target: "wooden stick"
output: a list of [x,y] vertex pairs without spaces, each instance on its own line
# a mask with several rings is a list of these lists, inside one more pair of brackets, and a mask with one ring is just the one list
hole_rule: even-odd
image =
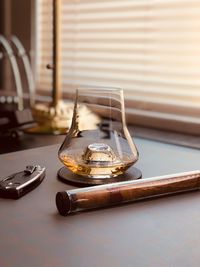
[[67,215],[71,213],[84,210],[93,209],[116,205],[118,204],[131,202],[139,200],[161,196],[196,190],[200,189],[200,170],[188,172],[181,173],[161,176],[138,180],[129,181],[97,186],[93,187],[89,187],[60,192],[56,193],[56,202],[57,208],[61,215]]
[[56,106],[61,97],[61,62],[60,64],[61,58],[61,42],[60,37],[61,25],[60,27],[61,21],[60,23],[61,15],[61,0],[53,0],[53,67],[54,65],[53,72],[53,85],[52,92],[53,106]]

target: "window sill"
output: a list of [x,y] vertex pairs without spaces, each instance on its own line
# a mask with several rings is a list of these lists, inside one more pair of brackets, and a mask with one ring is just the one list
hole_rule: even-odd
[[163,130],[160,130],[130,125],[128,128],[129,128],[130,134],[134,137],[138,137],[142,138],[161,142],[166,143],[178,145],[188,147],[199,149],[200,149],[200,136],[191,135],[183,134],[175,132]]

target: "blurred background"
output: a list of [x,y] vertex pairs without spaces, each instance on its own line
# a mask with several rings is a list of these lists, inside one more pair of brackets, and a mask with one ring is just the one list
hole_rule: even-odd
[[[20,115],[14,112],[17,123],[33,127],[32,122],[41,124],[45,121],[54,119],[59,114],[58,110],[63,109],[67,117],[67,107],[60,107],[60,100],[66,102],[71,99],[75,89],[81,86],[107,86],[124,88],[127,121],[130,125],[134,125],[134,131],[141,136],[156,136],[160,138],[168,133],[168,137],[173,133],[186,134],[189,139],[192,135],[194,142],[198,143],[200,132],[200,1],[178,0],[161,0],[153,1],[125,0],[95,1],[85,0],[0,0],[0,110],[21,110]],[[5,129],[6,122],[5,113],[1,113],[0,125],[1,129]],[[25,54],[28,59],[31,71],[27,72],[24,62]],[[17,49],[14,37],[18,39],[24,50]],[[11,125],[10,126],[13,137],[16,132],[16,127]],[[47,136],[39,136],[41,142],[46,142]],[[26,143],[23,138],[20,143],[22,147]],[[5,136],[5,132],[1,130],[1,136]],[[23,105],[20,104],[20,98],[23,98]],[[40,102],[45,106],[36,106]],[[34,138],[29,134],[28,140]],[[55,90],[57,90],[56,101],[55,101]],[[181,139],[179,135],[175,142]],[[41,121],[41,114],[45,115]],[[9,120],[14,121],[13,116]],[[25,109],[29,111],[21,112]],[[161,131],[158,135],[156,131]],[[170,139],[174,139],[174,135]]]
[[[32,15],[31,11],[32,9],[31,5],[31,1],[21,0],[17,1],[7,0],[9,1],[2,0],[0,3],[0,34],[4,36],[9,39],[12,35],[16,35],[22,41],[23,45],[29,56],[34,53],[32,49],[31,39],[32,29],[31,30],[32,24],[31,19]],[[0,85],[1,93],[9,94],[13,94],[15,90],[15,86],[14,81],[12,70],[9,63],[8,57],[1,43],[1,53],[4,52],[4,57],[0,61]],[[25,82],[25,78],[23,74],[22,76],[23,82]],[[27,89],[25,85],[24,87],[25,91]]]

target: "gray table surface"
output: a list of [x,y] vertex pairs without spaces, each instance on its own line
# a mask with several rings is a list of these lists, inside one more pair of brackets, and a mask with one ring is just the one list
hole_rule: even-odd
[[[58,145],[45,147],[0,155],[0,162],[1,178],[14,172],[22,170],[27,164],[36,163],[46,166],[47,172],[45,179],[40,186],[19,200],[0,199],[0,266],[15,266],[19,267],[30,266],[61,266],[74,267],[121,266],[130,267],[168,266],[183,267],[187,266],[200,267],[200,194],[196,192],[167,197],[94,211],[89,211],[66,217],[59,216],[55,204],[56,192],[74,187],[60,182],[56,177],[57,170],[62,166],[57,157]],[[200,151],[192,149],[141,139],[135,139],[140,154],[140,158],[136,166],[142,170],[144,178],[154,176],[199,169]]]

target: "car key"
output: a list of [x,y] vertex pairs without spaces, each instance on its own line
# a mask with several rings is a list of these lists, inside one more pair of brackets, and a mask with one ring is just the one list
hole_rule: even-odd
[[0,197],[7,198],[17,199],[24,195],[36,187],[41,183],[45,176],[45,172],[46,168],[38,165],[28,165],[25,170],[17,173],[15,173],[5,178],[1,181],[0,182]]

